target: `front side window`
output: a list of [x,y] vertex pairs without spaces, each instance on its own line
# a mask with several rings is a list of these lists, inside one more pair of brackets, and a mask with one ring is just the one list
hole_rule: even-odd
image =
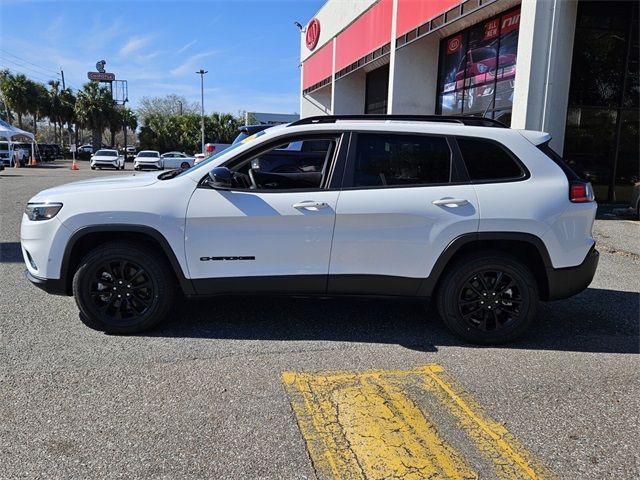
[[289,142],[278,145],[230,168],[233,174],[233,189],[276,190],[320,189],[325,183],[329,166],[337,148],[337,138],[316,138],[302,139],[298,138],[293,142]]
[[448,183],[450,181],[452,155],[445,137],[438,137],[414,135],[358,134],[353,183],[353,187],[417,186]]

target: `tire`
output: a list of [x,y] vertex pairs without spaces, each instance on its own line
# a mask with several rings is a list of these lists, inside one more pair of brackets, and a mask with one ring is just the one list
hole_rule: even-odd
[[438,311],[446,326],[456,334],[469,342],[481,344],[498,344],[511,341],[522,335],[532,323],[536,315],[539,297],[536,279],[528,267],[516,258],[496,252],[487,251],[464,257],[447,269],[436,293],[436,300]]
[[190,168],[190,164],[187,162],[182,162],[180,166],[181,169],[186,169]]
[[90,166],[91,170],[95,170],[96,167],[92,166],[91,167]]
[[89,252],[82,260],[73,278],[73,292],[82,322],[91,328],[114,334],[130,334],[147,330],[164,320],[173,309],[177,288],[173,272],[165,259],[149,248],[128,242],[111,242],[102,245]]

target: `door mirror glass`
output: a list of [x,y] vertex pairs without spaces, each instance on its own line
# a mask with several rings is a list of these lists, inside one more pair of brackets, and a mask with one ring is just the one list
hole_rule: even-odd
[[226,167],[216,167],[209,172],[209,183],[212,187],[217,188],[231,188],[233,175],[231,171]]

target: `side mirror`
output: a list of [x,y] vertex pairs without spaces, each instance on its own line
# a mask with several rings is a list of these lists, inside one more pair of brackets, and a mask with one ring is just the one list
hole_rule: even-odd
[[208,175],[210,180],[209,182],[212,187],[217,188],[231,188],[233,175],[229,169],[225,167],[216,167],[210,171]]

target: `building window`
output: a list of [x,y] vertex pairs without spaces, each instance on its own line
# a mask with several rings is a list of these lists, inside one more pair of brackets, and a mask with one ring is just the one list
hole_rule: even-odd
[[365,114],[386,114],[387,112],[388,91],[389,79],[389,63],[379,68],[370,72],[366,76],[366,86],[365,109]]
[[519,8],[492,18],[444,39],[440,46],[440,65],[438,85],[438,113],[445,115],[470,115],[496,119],[510,126],[516,68],[518,33],[520,18]]
[[632,193],[633,185],[640,180],[638,160],[639,156],[639,81],[638,62],[639,56],[638,3],[622,1],[581,1],[578,5],[564,148],[564,158],[578,174],[593,184],[597,200],[629,203]]

